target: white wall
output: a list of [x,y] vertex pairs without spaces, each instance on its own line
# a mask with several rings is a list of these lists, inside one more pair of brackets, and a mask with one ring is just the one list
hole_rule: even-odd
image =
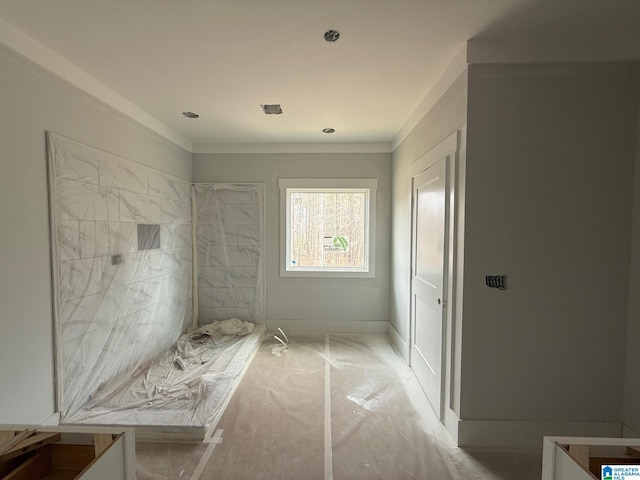
[[[631,251],[629,291],[629,303],[627,333],[624,401],[623,422],[634,431],[640,433],[640,382],[638,375],[640,368],[640,324],[640,118],[638,124],[636,162],[634,176],[634,194]],[[640,105],[638,110],[640,115]]]
[[[291,331],[386,331],[389,314],[389,295],[390,283],[389,260],[390,255],[391,173],[390,154],[383,153],[377,154],[274,154],[195,154],[193,161],[193,180],[197,183],[221,182],[238,183],[247,182],[266,183],[266,190],[267,306],[267,327],[283,326]],[[374,279],[289,278],[280,277],[280,201],[278,185],[278,178],[378,178],[376,214],[376,275]]]
[[440,99],[421,120],[412,131],[393,152],[393,211],[392,234],[392,265],[393,279],[391,295],[391,323],[399,338],[405,342],[409,342],[409,296],[410,280],[409,276],[411,235],[411,177],[409,171],[410,165],[455,131],[460,130],[466,123],[467,97],[467,76],[465,71],[453,83]]
[[52,333],[52,309],[45,131],[50,130],[123,157],[131,159],[187,180],[191,179],[191,154],[160,138],[96,100],[55,77],[4,47],[0,47],[0,184],[0,315],[0,361],[3,367],[0,371],[0,423],[30,423],[43,421],[54,413],[54,395]]
[[[621,421],[624,372],[633,170],[637,130],[638,78],[635,66],[622,64],[574,65],[469,66],[464,289],[464,319],[462,348],[461,419],[472,422],[565,421],[596,430],[600,424],[608,432]],[[508,291],[489,290],[483,283],[486,274],[508,274]]]

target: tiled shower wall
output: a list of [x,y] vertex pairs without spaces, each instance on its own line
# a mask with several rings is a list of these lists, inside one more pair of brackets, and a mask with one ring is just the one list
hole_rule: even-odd
[[[90,400],[91,394],[119,372],[134,369],[173,343],[192,322],[192,259],[190,183],[54,134],[48,134],[53,207],[54,264],[57,304],[57,346],[59,377],[58,401],[61,412],[71,413]],[[138,250],[138,224],[160,225],[160,249]]]
[[198,324],[205,324],[234,317],[242,320],[260,324],[265,323],[266,309],[264,277],[264,214],[265,184],[238,185],[226,184],[195,184],[197,262],[198,272]]

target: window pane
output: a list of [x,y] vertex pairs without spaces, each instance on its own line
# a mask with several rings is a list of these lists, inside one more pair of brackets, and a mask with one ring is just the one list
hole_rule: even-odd
[[325,189],[311,192],[295,191],[290,192],[290,262],[289,269],[320,268],[354,270],[365,270],[367,255],[366,236],[367,206],[368,194],[366,190],[345,192],[335,189]]

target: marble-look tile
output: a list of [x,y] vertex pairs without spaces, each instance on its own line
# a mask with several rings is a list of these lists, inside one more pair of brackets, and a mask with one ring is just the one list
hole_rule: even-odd
[[237,225],[237,244],[244,246],[252,246],[261,247],[263,243],[262,233],[259,225]]
[[180,253],[179,249],[164,249],[160,250],[149,251],[150,263],[150,277],[152,278],[161,275],[166,275],[179,269],[182,263],[181,262]]
[[237,230],[237,226],[233,225],[224,227],[220,224],[211,225],[203,224],[197,224],[196,232],[196,238],[198,245],[211,245],[215,246],[232,245],[238,245]]
[[221,267],[198,267],[198,284],[204,287],[225,287],[225,268]]
[[106,190],[107,212],[108,222],[120,222],[120,206],[119,193],[118,189],[114,188],[110,188]]
[[172,177],[159,172],[149,171],[149,194],[174,201],[186,202],[190,202],[190,182],[189,182]]
[[224,320],[232,318],[237,318],[244,321],[252,321],[251,309],[246,308],[213,308],[210,322],[211,321],[217,321]]
[[94,321],[94,318],[101,304],[102,294],[94,294],[61,302],[58,313],[58,324],[63,334],[63,341],[76,337],[64,333],[65,329],[71,324],[77,322],[83,322],[88,324]]
[[162,209],[161,204],[158,198],[125,191],[120,191],[119,199],[120,209],[120,222],[127,222],[153,224],[160,224],[162,219]]
[[127,275],[127,283],[131,284],[149,279],[151,270],[150,259],[147,251],[142,251],[140,252],[135,252],[127,254],[124,258],[124,264],[126,265]]
[[115,322],[122,314],[122,305],[125,291],[124,287],[115,284],[107,285],[105,284],[104,288],[98,295],[100,299],[100,302],[93,315],[93,322],[103,328]]
[[161,198],[162,218],[162,224],[171,224],[177,222],[177,221],[181,223],[190,218],[191,214],[190,204],[179,201]]
[[59,178],[61,179],[56,179],[56,196],[55,200],[56,206],[56,218],[59,220],[94,220],[94,203],[93,186],[89,184]]
[[64,302],[72,299],[94,294],[99,292],[102,287],[102,279],[105,261],[105,257],[96,257],[94,258],[64,261],[59,263],[59,285],[60,301]]
[[94,159],[92,155],[87,155],[87,150],[92,148],[87,146],[50,133],[48,134],[49,146],[52,151],[53,158],[56,174],[58,177],[85,183],[94,184],[98,184],[98,161]]
[[95,224],[95,235],[94,252],[95,256],[108,256],[110,252],[109,243],[109,226],[108,222],[104,222],[97,221]]
[[237,188],[230,188],[223,186],[218,186],[215,190],[215,197],[219,205],[236,205],[257,204],[257,192],[255,186],[249,186]]
[[260,269],[258,265],[254,266],[248,267],[236,267],[225,270],[225,285],[236,287],[256,288],[260,279],[259,275]]
[[109,203],[109,198],[108,196],[109,190],[103,187],[96,185],[91,185],[92,190],[94,207],[94,215],[93,219],[97,221],[108,221],[109,217],[108,213]]
[[112,255],[123,254],[137,252],[138,248],[136,223],[125,223],[109,222],[108,226],[109,236],[109,253]]
[[100,178],[100,185],[104,187],[114,187],[125,191],[148,195],[149,193],[149,180],[148,182],[149,169],[145,167],[126,160],[114,157],[109,161],[102,161],[99,166]]
[[216,266],[237,267],[257,265],[260,258],[259,251],[256,247],[246,246],[240,246],[236,247],[230,246],[226,247],[208,246],[198,246],[198,266]]
[[247,205],[234,205],[226,206],[222,211],[222,217],[220,220],[223,225],[260,225],[261,209],[258,205],[249,204]]
[[216,288],[202,287],[198,289],[198,303],[204,307],[223,308],[233,308],[246,307],[250,305],[254,302],[256,295],[256,290],[253,288],[238,288],[228,287]]
[[56,225],[57,237],[57,249],[58,257],[61,261],[81,259],[80,246],[80,221],[63,220],[59,220]]

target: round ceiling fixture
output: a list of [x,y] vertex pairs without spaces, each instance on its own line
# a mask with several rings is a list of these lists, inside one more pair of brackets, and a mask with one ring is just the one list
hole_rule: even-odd
[[340,34],[337,30],[331,29],[329,30],[328,30],[324,33],[324,37],[325,41],[330,42],[334,42],[338,40],[340,36]]
[[322,129],[322,131],[323,133],[330,134],[335,132],[335,129],[333,128],[326,128]]
[[187,118],[194,119],[199,118],[199,116],[198,114],[193,112],[187,111],[188,112],[184,112],[181,114]]

